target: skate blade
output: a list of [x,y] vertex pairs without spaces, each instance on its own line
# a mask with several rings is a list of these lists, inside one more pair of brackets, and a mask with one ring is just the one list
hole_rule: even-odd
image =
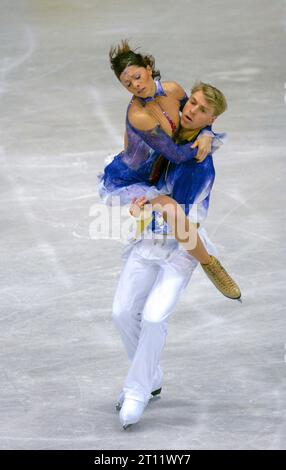
[[240,297],[231,297],[227,295],[223,294],[225,297],[231,300],[234,300],[239,302],[242,303],[242,298]]
[[134,424],[125,424],[122,426],[124,431],[125,430],[126,430],[132,426]]

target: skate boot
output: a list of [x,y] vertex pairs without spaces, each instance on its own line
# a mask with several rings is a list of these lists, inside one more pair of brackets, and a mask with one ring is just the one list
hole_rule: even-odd
[[134,202],[131,206],[129,210],[129,214],[137,221],[136,226],[136,233],[134,239],[138,239],[148,226],[149,226],[153,219],[152,210],[152,206],[149,202],[145,197],[141,197],[138,201],[139,201],[139,205],[136,205]]
[[[117,404],[116,402],[115,407],[116,411],[120,411],[122,407],[124,400],[124,393],[123,391],[119,394]],[[162,388],[163,387],[161,387],[151,392],[152,397],[150,398],[150,399],[159,395],[160,395]]]
[[125,398],[120,413],[119,418],[123,428],[125,430],[130,427],[130,426],[139,422],[142,416],[148,402],[147,403],[130,398]]
[[229,275],[225,269],[222,266],[218,260],[214,256],[210,255],[211,261],[207,264],[201,264],[204,271],[211,281],[220,292],[225,296],[229,298],[241,301],[241,293],[240,289],[233,279]]

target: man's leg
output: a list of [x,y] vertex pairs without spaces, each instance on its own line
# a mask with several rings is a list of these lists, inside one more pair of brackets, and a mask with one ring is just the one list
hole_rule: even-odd
[[123,268],[116,291],[113,304],[113,319],[123,341],[129,359],[132,360],[135,354],[138,344],[141,327],[141,317],[146,300],[155,281],[159,270],[159,268],[156,264],[142,258],[138,253],[136,244],[130,254]]
[[[196,260],[180,250],[175,250],[172,254],[173,259],[169,261],[162,261],[159,273],[145,303],[142,318],[141,330],[138,345],[124,385],[124,391],[125,397],[147,403],[150,397],[155,376],[159,366],[161,353],[164,346],[167,333],[168,323],[168,319],[175,307],[181,293],[187,284],[197,264]],[[178,270],[178,261],[182,261],[181,265]]]
[[[154,375],[158,369],[161,353],[164,346],[167,333],[167,325],[168,319],[174,308],[182,291],[188,283],[198,263],[195,259],[182,250],[177,249],[173,249],[166,257],[162,257],[161,266],[155,283],[145,303],[143,312],[141,333],[138,345],[127,377],[124,386],[125,400],[121,411],[120,418],[123,426],[139,421],[141,416],[148,401],[154,380]],[[205,230],[201,228],[199,231],[203,241],[210,254],[216,254],[216,250],[214,246],[208,238]]]

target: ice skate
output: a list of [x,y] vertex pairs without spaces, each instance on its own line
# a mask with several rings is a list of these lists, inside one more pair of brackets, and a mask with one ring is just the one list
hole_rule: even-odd
[[[115,409],[116,411],[120,411],[122,407],[124,400],[124,393],[123,391],[119,394],[117,402],[115,405]],[[154,397],[160,395],[162,388],[163,387],[161,387],[151,392],[152,397],[150,398],[151,400],[153,396]]]
[[136,239],[140,237],[141,235],[150,224],[151,223],[153,218],[152,213],[152,207],[150,204],[146,204],[142,207],[137,206],[136,204],[132,204],[132,205],[129,210],[129,214],[130,214],[132,218],[136,219],[137,222],[136,227],[136,233],[134,238]]
[[209,278],[218,290],[225,296],[229,298],[241,301],[241,293],[240,289],[233,279],[229,275],[225,269],[222,266],[218,260],[214,256],[210,256],[211,260],[208,264],[201,264],[204,271]]
[[129,209],[129,213],[131,217],[135,218],[137,220],[142,220],[142,221],[147,219],[151,216],[153,211],[152,206],[148,200],[143,196],[142,197],[137,199],[137,201],[133,200],[131,205]]
[[148,403],[129,398],[125,398],[120,413],[119,418],[123,428],[125,430],[131,426],[139,422],[142,416],[147,404]]

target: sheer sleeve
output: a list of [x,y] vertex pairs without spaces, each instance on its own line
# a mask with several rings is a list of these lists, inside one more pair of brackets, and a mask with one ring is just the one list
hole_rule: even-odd
[[178,146],[173,141],[164,131],[163,132],[159,125],[154,128],[148,131],[142,131],[137,129],[133,127],[134,132],[140,136],[142,140],[150,146],[154,150],[162,154],[165,158],[174,163],[178,164],[195,158],[197,154],[197,148],[192,149],[190,143]]
[[211,154],[212,154],[220,148],[225,142],[227,137],[226,133],[216,133],[213,131],[211,126],[206,126],[200,133],[198,137],[198,138],[204,135],[208,135],[213,138],[212,139],[211,150]]

